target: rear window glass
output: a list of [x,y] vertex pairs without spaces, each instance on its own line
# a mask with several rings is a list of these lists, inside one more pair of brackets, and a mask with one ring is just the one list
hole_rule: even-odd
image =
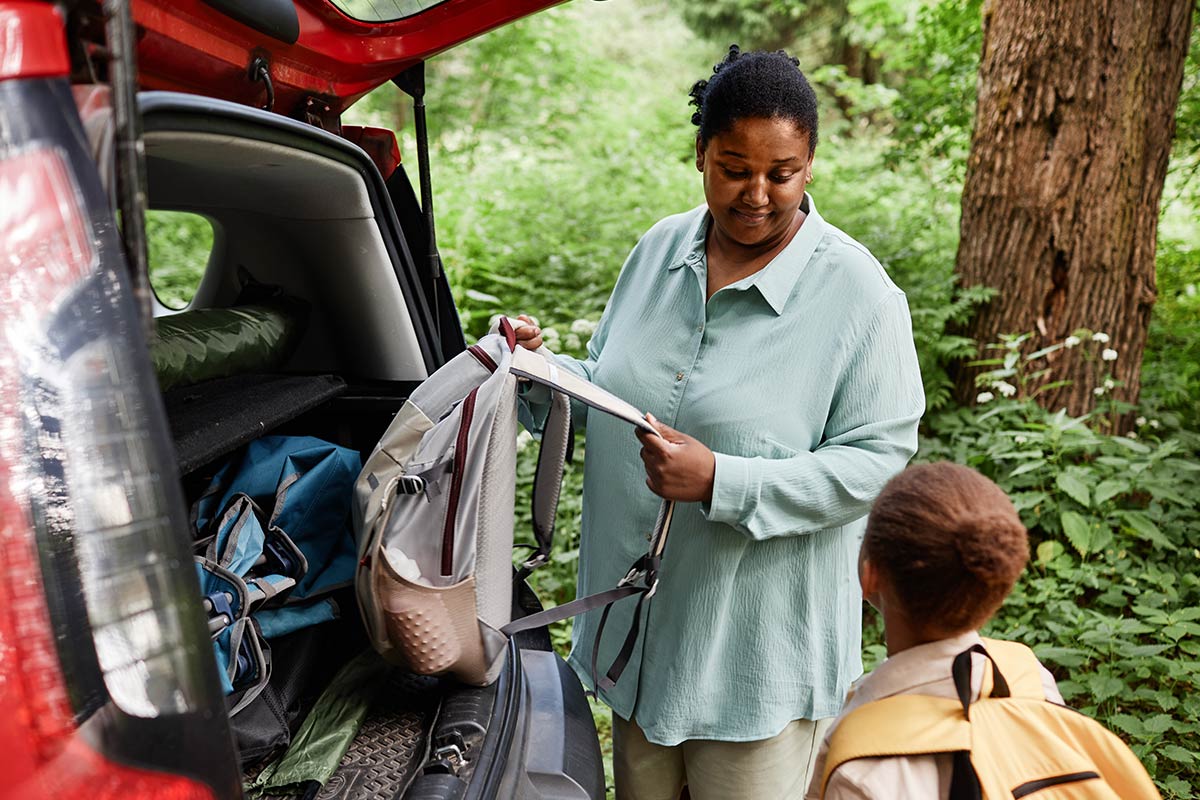
[[169,308],[176,310],[185,308],[192,300],[203,276],[213,247],[214,234],[211,222],[204,216],[185,212],[149,210],[146,215],[150,283],[159,301]]
[[418,14],[425,10],[441,4],[447,0],[330,0],[333,5],[354,19],[373,22],[398,20]]

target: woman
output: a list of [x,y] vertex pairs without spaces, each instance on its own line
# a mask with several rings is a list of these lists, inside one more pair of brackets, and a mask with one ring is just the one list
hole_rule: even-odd
[[[665,437],[633,438],[627,424],[597,413],[588,423],[579,595],[613,587],[644,549],[661,497],[678,501],[657,594],[647,606],[638,648],[614,689],[599,694],[614,711],[614,761],[618,798],[674,800],[686,784],[693,798],[802,798],[826,721],[838,713],[849,684],[861,674],[856,557],[865,515],[887,479],[902,469],[916,449],[916,426],[925,405],[905,298],[867,250],[821,218],[805,187],[810,180],[818,127],[815,95],[793,59],[780,53],[742,53],[733,46],[710,80],[695,84],[696,167],[703,175],[706,205],[658,222],[632,249],[583,361],[559,356],[561,364],[644,409]],[[590,613],[576,621],[570,663],[589,687],[592,643],[599,615]],[[634,603],[614,606],[610,631],[626,631]],[[526,347],[540,346],[540,331],[527,316],[518,335]],[[610,664],[623,638],[615,633],[602,642],[599,663]],[[536,429],[543,409],[532,392],[530,426]]]

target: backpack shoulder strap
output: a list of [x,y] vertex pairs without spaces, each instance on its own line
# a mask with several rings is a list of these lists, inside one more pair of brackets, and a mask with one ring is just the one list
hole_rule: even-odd
[[532,493],[532,524],[537,546],[536,552],[521,567],[525,573],[545,563],[552,549],[557,510],[561,489],[564,468],[571,445],[572,430],[570,400],[566,395],[559,392],[552,392],[549,411],[543,430]]
[[889,697],[868,703],[853,710],[838,722],[830,735],[821,786],[822,796],[833,772],[844,763],[861,758],[908,756],[967,751],[971,748],[970,724],[964,716],[960,703],[953,699],[910,694]]
[[[1009,688],[1010,696],[1039,700],[1046,700],[1045,689],[1042,682],[1041,667],[1040,663],[1031,649],[1023,644],[1016,642],[984,638],[984,646],[993,663],[1002,675]],[[984,683],[981,689],[981,697],[990,696],[993,680],[993,673],[990,669],[985,672]]]

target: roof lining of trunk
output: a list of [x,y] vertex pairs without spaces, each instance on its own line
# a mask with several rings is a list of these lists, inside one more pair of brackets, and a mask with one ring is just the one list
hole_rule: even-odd
[[217,234],[206,271],[189,309],[231,306],[240,289],[238,270],[243,266],[257,281],[280,286],[288,293],[307,300],[313,308],[309,326],[289,366],[303,372],[328,371],[360,378],[387,380],[421,380],[428,375],[418,336],[391,262],[362,173],[319,153],[251,138],[204,132],[150,130],[145,133],[150,207],[202,214],[212,220]]
[[234,208],[257,212],[268,210],[276,216],[298,219],[374,219],[375,213],[364,182],[356,171],[324,156],[267,142],[213,133],[173,131],[154,131],[144,134],[149,178],[157,204],[178,206]]

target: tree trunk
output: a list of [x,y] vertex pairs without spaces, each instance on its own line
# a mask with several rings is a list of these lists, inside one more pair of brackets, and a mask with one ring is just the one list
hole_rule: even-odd
[[[1155,248],[1160,199],[1174,130],[1194,0],[986,0],[984,7],[983,51],[978,82],[978,105],[962,202],[961,235],[955,268],[964,285],[988,285],[1000,293],[978,312],[966,332],[982,344],[997,342],[1000,334],[1033,331],[1032,347],[1059,343],[1079,328],[1106,333],[1119,358],[1111,362],[1086,361],[1081,351],[1101,352],[1095,343],[1051,354],[1051,380],[1071,381],[1038,397],[1044,406],[1080,414],[1093,407],[1093,390],[1110,369],[1120,399],[1137,402],[1143,351],[1155,296]],[[958,374],[958,391],[963,401],[975,398],[974,371],[965,369]]]

